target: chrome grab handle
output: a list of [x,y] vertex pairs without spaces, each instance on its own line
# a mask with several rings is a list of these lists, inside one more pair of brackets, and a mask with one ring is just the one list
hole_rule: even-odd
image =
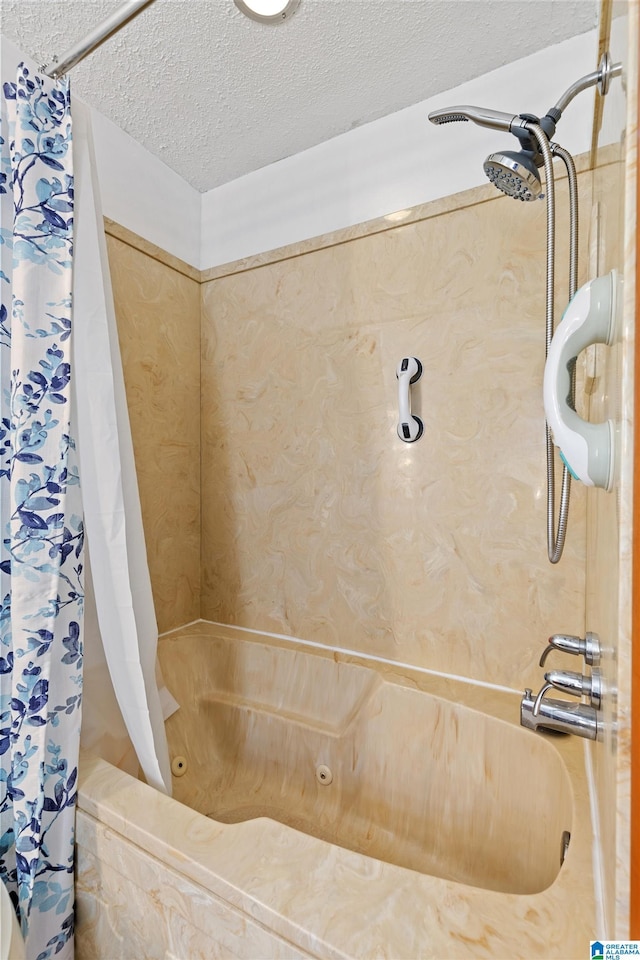
[[[534,717],[538,717],[544,696],[549,690],[553,689],[553,684],[546,682],[538,693],[533,703],[532,714]],[[525,697],[532,694],[528,688],[525,692]]]

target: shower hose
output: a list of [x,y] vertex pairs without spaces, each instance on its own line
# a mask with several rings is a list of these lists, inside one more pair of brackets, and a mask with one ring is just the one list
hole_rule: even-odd
[[[526,127],[537,140],[544,163],[546,190],[546,299],[545,360],[548,353],[554,333],[555,240],[555,187],[553,169],[553,156],[560,158],[566,166],[568,178],[570,211],[569,224],[570,237],[569,268],[569,300],[573,297],[577,288],[578,250],[578,202],[577,179],[574,161],[570,153],[557,144],[550,142],[539,124],[530,123]],[[555,456],[552,436],[547,422],[546,427],[547,520],[547,545],[549,562],[556,564],[560,559],[564,548],[568,518],[571,487],[571,474],[563,464],[562,480],[557,530],[555,520]],[[573,408],[575,401],[575,363],[571,371],[571,388],[569,402]]]

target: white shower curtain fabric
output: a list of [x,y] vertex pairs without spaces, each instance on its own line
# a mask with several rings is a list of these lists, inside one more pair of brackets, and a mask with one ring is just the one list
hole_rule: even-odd
[[2,108],[0,119],[0,402],[0,523],[2,531],[0,578],[0,878],[9,890],[26,940],[29,960],[73,957],[74,897],[74,818],[77,788],[84,644],[101,641],[83,634],[85,536],[91,555],[97,620],[117,700],[147,781],[167,793],[172,782],[162,712],[155,677],[157,631],[150,586],[99,201],[95,184],[89,109],[71,101],[68,81],[47,79],[4,38],[0,47]]
[[105,655],[118,704],[147,782],[163,792],[171,793],[171,771],[161,703],[155,677],[158,632],[149,573],[115,315],[97,177],[89,108],[75,99],[73,106],[75,148],[76,232],[74,271],[74,354],[78,376],[77,383],[79,456],[86,535],[91,560],[92,580],[96,611]]

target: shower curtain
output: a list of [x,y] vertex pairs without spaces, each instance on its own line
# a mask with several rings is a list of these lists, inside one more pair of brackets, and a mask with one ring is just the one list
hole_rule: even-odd
[[83,560],[84,534],[74,433],[72,426],[73,389],[71,343],[73,213],[74,201],[69,92],[67,83],[46,81],[21,62],[14,81],[4,81],[0,127],[0,236],[1,246],[0,367],[2,460],[0,466],[1,554],[0,679],[0,874],[18,907],[31,958],[73,957],[73,917],[74,809],[76,797],[82,675]]
[[[155,617],[133,453],[97,178],[89,107],[76,100],[73,104],[76,211],[75,220],[74,312],[75,316],[74,349],[77,373],[79,459],[86,533],[92,573],[93,598],[106,660],[122,717],[148,784],[164,792],[171,793],[171,771],[160,695],[156,682],[157,623]],[[178,708],[168,691],[163,687],[164,715]],[[88,634],[87,644],[101,639]]]
[[100,642],[100,636],[84,637],[85,545],[91,552],[97,620],[118,703],[148,782],[168,793],[170,782],[169,760],[154,669],[157,637],[106,262],[100,208],[94,184],[89,110],[79,103],[73,107],[73,140],[69,84],[44,77],[3,38],[0,45],[1,102],[0,125],[0,447],[1,608],[0,617],[0,880],[7,886],[22,924],[29,960],[73,957],[74,901],[74,820],[78,774],[84,643]]

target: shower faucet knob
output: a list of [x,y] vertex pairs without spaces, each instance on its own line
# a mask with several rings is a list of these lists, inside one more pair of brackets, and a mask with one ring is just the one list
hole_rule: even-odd
[[600,672],[596,668],[589,677],[580,673],[569,671],[550,671],[544,674],[545,682],[560,691],[570,695],[580,697],[585,696],[589,697],[590,705],[596,709],[600,708],[602,697],[602,685]]
[[584,638],[572,635],[556,634],[549,637],[548,645],[543,652],[539,662],[540,667],[544,666],[547,658],[552,650],[557,650],[575,655],[582,655],[589,666],[596,666],[600,663],[601,655],[600,641],[598,635],[588,631]]

